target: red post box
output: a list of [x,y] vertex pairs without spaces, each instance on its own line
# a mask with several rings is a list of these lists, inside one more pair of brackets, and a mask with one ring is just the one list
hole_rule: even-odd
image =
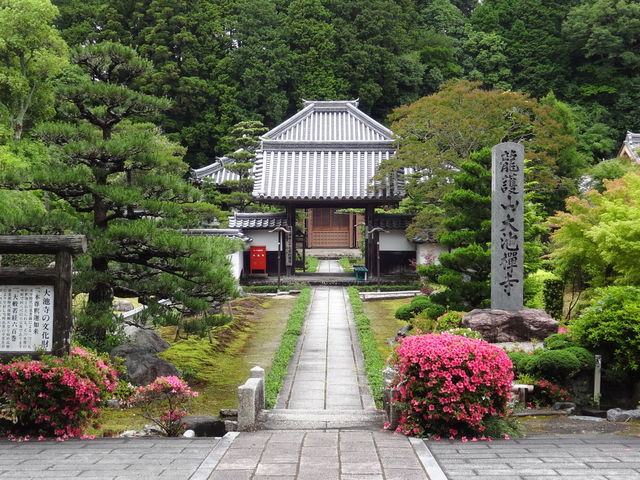
[[258,270],[266,274],[267,272],[267,262],[266,253],[267,251],[266,246],[250,246],[250,273],[253,273]]

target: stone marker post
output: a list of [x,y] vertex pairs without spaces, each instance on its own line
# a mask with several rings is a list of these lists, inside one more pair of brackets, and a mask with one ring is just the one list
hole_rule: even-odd
[[492,220],[491,243],[491,308],[510,311],[521,310],[523,306],[524,226],[523,218],[524,208],[524,148],[521,144],[510,142],[496,145],[492,150]]

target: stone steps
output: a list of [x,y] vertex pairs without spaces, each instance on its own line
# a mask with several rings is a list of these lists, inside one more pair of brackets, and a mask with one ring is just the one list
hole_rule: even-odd
[[296,409],[274,409],[272,410],[264,410],[259,413],[257,420],[258,428],[262,430],[314,430],[337,429],[360,429],[378,431],[382,429],[387,417],[384,411],[375,409],[361,410],[318,410]]

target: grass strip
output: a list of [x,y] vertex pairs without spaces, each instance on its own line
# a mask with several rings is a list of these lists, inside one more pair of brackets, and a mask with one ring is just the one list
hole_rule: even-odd
[[307,273],[316,273],[318,268],[319,260],[317,257],[306,257],[306,262],[305,268]]
[[355,287],[348,287],[347,290],[354,315],[354,319],[360,342],[361,349],[364,357],[365,369],[373,397],[378,407],[382,407],[383,385],[383,379],[382,372],[385,367],[385,361],[378,350],[374,333],[372,330],[370,320],[364,313],[363,303],[359,296],[359,290]]
[[303,288],[290,314],[279,346],[275,353],[271,368],[266,377],[265,384],[265,400],[267,408],[273,408],[287,372],[287,368],[292,358],[296,348],[299,336],[302,332],[305,317],[311,296],[311,288]]

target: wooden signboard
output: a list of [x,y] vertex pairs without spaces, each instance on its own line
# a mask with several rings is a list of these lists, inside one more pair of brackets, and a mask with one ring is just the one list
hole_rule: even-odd
[[54,268],[30,268],[24,267],[0,268],[0,357],[5,358],[28,354],[36,355],[42,352],[57,355],[69,354],[72,323],[72,255],[86,252],[86,238],[82,236],[18,236],[0,235],[0,254],[24,253],[29,254],[55,254],[55,264]]

